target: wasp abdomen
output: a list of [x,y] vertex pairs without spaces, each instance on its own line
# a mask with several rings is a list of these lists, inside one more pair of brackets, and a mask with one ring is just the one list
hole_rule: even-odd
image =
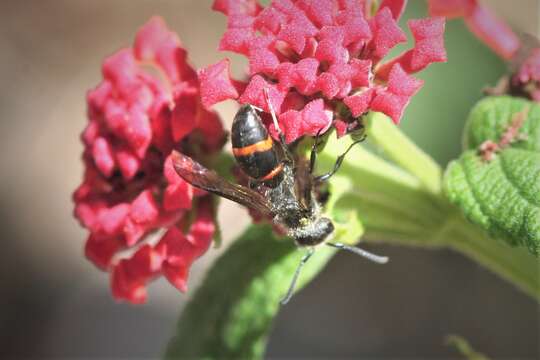
[[255,109],[249,105],[244,105],[237,113],[233,122],[231,138],[233,149],[233,153],[242,170],[250,177],[256,180],[261,181],[272,187],[278,184],[282,178],[282,172],[283,166],[281,163],[273,141]]

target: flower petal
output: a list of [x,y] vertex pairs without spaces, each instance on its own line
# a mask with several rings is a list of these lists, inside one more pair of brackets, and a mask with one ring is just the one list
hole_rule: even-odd
[[387,7],[391,10],[392,15],[394,19],[399,20],[404,11],[407,4],[407,0],[382,0],[380,5],[379,6],[380,9]]
[[362,91],[351,96],[349,96],[344,99],[344,103],[348,106],[353,116],[353,117],[357,117],[363,114],[368,111],[371,103],[375,95],[375,89],[369,88]]
[[435,62],[445,62],[447,59],[444,44],[444,36],[445,22],[443,17],[431,18],[416,20],[410,20],[408,23],[415,40],[415,47],[394,59],[393,59],[377,68],[376,73],[377,79],[386,80],[395,63],[399,63],[402,68],[408,73],[414,73],[424,69],[429,65]]
[[368,47],[373,53],[373,62],[376,63],[385,56],[394,46],[407,40],[405,35],[398,25],[392,15],[392,13],[388,7],[386,7],[379,10],[375,16],[369,22],[373,36],[373,37]]
[[399,124],[405,108],[409,102],[411,97],[420,89],[423,84],[423,81],[414,78],[405,73],[399,64],[395,64],[390,73],[387,88],[377,89],[376,95],[371,104],[371,109],[374,111],[379,111],[384,113],[390,117],[397,124]]
[[277,86],[269,83],[260,75],[254,75],[251,79],[243,94],[240,97],[238,101],[243,104],[250,104],[260,108],[269,113],[270,111],[264,93],[264,89],[268,89],[269,100],[272,104],[274,109],[278,114],[280,113],[281,105],[285,96],[284,92],[278,90]]
[[202,104],[207,108],[209,108],[214,104],[229,99],[236,99],[239,95],[234,85],[231,80],[229,67],[230,63],[229,59],[225,59],[217,63],[209,66],[199,71],[198,74],[199,79]]
[[508,60],[512,58],[520,47],[520,40],[508,25],[498,18],[485,6],[477,5],[471,14],[465,18],[466,24],[473,33],[496,53],[504,59]]

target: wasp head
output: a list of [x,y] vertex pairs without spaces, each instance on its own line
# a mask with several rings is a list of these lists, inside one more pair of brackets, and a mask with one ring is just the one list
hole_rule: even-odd
[[301,221],[301,226],[293,230],[292,235],[295,239],[299,246],[314,246],[319,244],[323,242],[334,230],[334,226],[331,220],[325,217],[320,217],[316,219],[311,221],[307,219]]

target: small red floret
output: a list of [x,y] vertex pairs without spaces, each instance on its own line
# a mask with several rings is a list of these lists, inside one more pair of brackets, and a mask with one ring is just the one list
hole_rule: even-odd
[[404,33],[399,27],[392,14],[389,8],[385,7],[380,10],[370,22],[371,30],[373,34],[373,38],[369,47],[368,48],[373,54],[374,63],[377,63],[381,59],[395,46],[400,43],[406,42],[407,39]]
[[366,89],[355,94],[347,97],[344,99],[344,103],[349,107],[353,116],[357,117],[367,112],[374,97],[375,93],[375,89],[366,88]]
[[230,78],[229,61],[227,58],[215,64],[207,67],[199,71],[198,74],[201,86],[200,87],[202,103],[205,107],[209,108],[214,104],[227,99],[236,99],[238,96],[238,92]]
[[397,125],[399,123],[405,108],[409,102],[411,97],[420,89],[424,82],[411,76],[410,76],[403,70],[399,64],[395,64],[389,74],[388,86],[386,88],[378,89],[376,95],[371,104],[373,110],[382,112],[389,116]]

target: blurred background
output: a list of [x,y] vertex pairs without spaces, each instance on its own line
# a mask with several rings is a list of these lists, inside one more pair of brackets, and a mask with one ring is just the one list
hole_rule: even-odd
[[[137,29],[153,14],[163,15],[171,29],[177,31],[190,53],[191,63],[198,68],[218,61],[223,55],[215,51],[226,20],[224,16],[210,11],[211,0],[39,0],[0,1],[0,199],[0,225],[2,240],[0,255],[0,357],[5,358],[153,358],[161,355],[189,294],[182,295],[162,280],[151,285],[149,302],[142,307],[115,303],[110,294],[108,278],[83,258],[82,249],[86,234],[72,217],[71,194],[82,178],[80,133],[85,125],[85,92],[101,80],[100,65],[103,58],[119,48],[130,45]],[[540,359],[538,305],[513,287],[459,254],[448,251],[435,251],[379,245],[375,251],[393,258],[388,265],[380,267],[346,254],[338,254],[320,276],[281,311],[271,337],[267,355],[271,358],[456,358],[457,353],[443,343],[447,334],[461,334],[478,350],[498,359],[511,358]],[[459,20],[447,23],[448,64],[436,64],[420,75],[427,83],[410,105],[402,122],[404,130],[443,165],[459,154],[461,131],[469,109],[480,97],[483,86],[495,83],[505,66],[471,35]],[[245,211],[225,201],[219,217],[224,229],[225,247],[211,251],[194,265],[190,286],[195,288],[212,262],[249,221]],[[537,34],[539,7],[536,0],[503,1],[486,1],[517,29]],[[426,16],[425,1],[411,0],[405,18]],[[234,114],[234,104],[230,103],[218,107],[228,125]],[[245,60],[232,55],[235,73],[240,74],[245,66]]]

